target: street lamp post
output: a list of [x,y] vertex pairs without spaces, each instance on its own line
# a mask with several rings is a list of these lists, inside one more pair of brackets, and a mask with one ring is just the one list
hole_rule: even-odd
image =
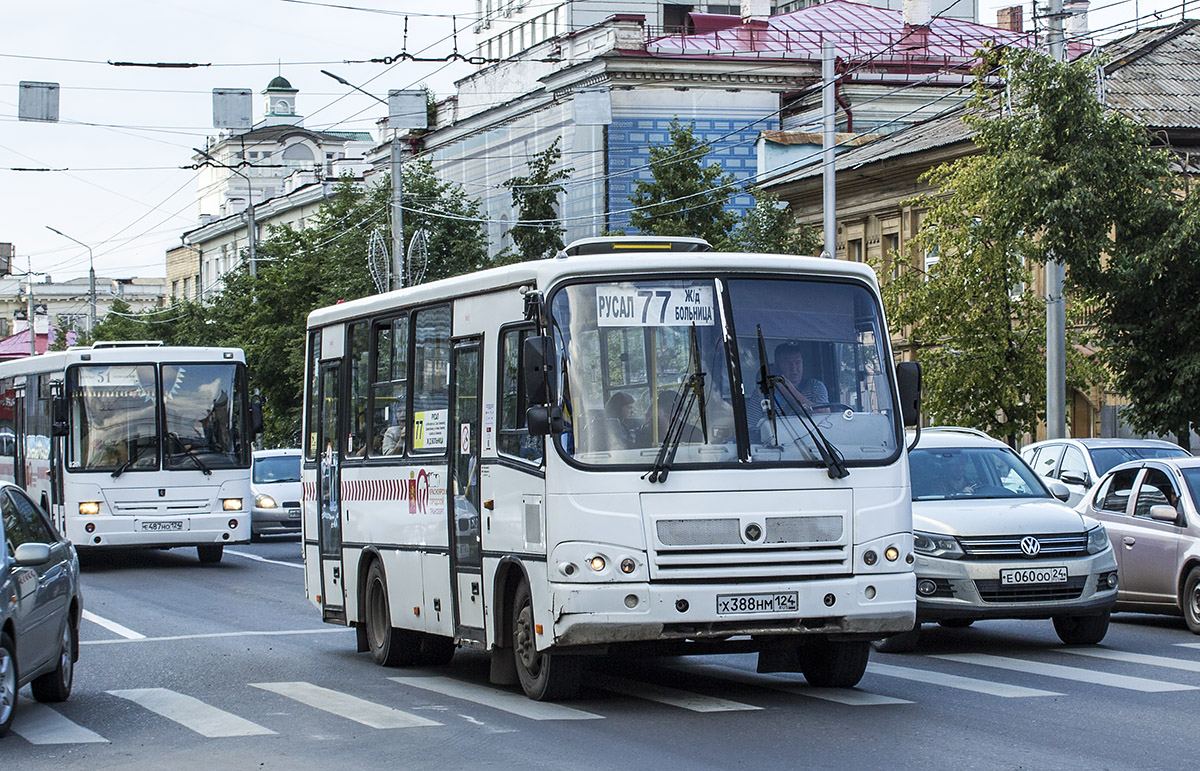
[[256,224],[253,201],[253,188],[250,178],[235,167],[222,163],[206,152],[197,148],[192,149],[208,160],[212,165],[226,169],[243,178],[247,185],[247,202],[249,259],[250,275],[256,275],[257,262],[256,251]]
[[86,244],[50,226],[45,227],[55,233],[86,248],[89,254],[89,302],[90,308],[88,333],[91,334],[96,324],[97,306],[96,281],[92,248]]

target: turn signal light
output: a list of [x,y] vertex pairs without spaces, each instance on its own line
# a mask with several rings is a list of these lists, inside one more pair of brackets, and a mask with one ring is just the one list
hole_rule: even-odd
[[242,498],[228,498],[222,500],[223,510],[228,511],[238,511],[242,509]]
[[88,502],[81,502],[79,505],[79,513],[82,515],[98,515],[100,511],[100,502],[90,501]]
[[606,562],[603,556],[598,555],[590,558],[589,564],[592,569],[597,572],[602,571],[606,566]]
[[887,560],[892,562],[896,561],[899,557],[899,552],[897,548],[893,546],[890,546],[885,550],[884,555]]

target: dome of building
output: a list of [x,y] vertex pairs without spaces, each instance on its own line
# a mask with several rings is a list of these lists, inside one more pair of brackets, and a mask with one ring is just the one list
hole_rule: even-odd
[[280,75],[271,80],[267,87],[267,90],[286,90],[290,91],[295,90],[288,80]]

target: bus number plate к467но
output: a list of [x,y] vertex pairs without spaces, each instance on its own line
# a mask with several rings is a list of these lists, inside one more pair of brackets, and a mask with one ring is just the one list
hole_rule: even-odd
[[143,521],[140,528],[144,531],[178,531],[183,530],[183,522],[180,520],[169,520],[165,521]]
[[719,615],[757,613],[794,612],[798,611],[798,592],[716,595],[716,610]]

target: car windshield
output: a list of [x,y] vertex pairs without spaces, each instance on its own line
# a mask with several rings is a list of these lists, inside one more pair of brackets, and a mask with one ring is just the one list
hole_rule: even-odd
[[982,447],[946,447],[938,448],[915,449],[909,454],[913,501],[1014,498],[1046,498],[1050,497],[1034,472],[1014,453],[1006,449]]
[[253,482],[257,484],[266,484],[288,482],[299,482],[301,478],[301,460],[299,454],[293,455],[270,456],[255,458],[253,470]]
[[[562,450],[582,464],[650,466],[655,460],[673,422],[678,445],[676,464],[784,463],[822,466],[821,436],[841,453],[847,464],[884,462],[897,456],[899,441],[880,312],[867,286],[855,283],[789,278],[724,279],[713,277],[569,284],[553,296],[552,311],[556,349],[562,358],[564,411],[570,429],[559,439]],[[799,412],[810,410],[818,431],[812,431]],[[760,386],[764,363],[769,377],[766,394]]]
[[1141,446],[1091,448],[1090,453],[1098,475],[1103,475],[1118,464],[1134,460],[1167,458],[1188,457],[1189,453],[1180,447]]
[[162,387],[165,420],[164,451],[166,468],[177,470],[212,468],[247,468],[250,446],[244,396],[246,392],[244,368],[233,364],[169,364],[162,367],[163,382]]

